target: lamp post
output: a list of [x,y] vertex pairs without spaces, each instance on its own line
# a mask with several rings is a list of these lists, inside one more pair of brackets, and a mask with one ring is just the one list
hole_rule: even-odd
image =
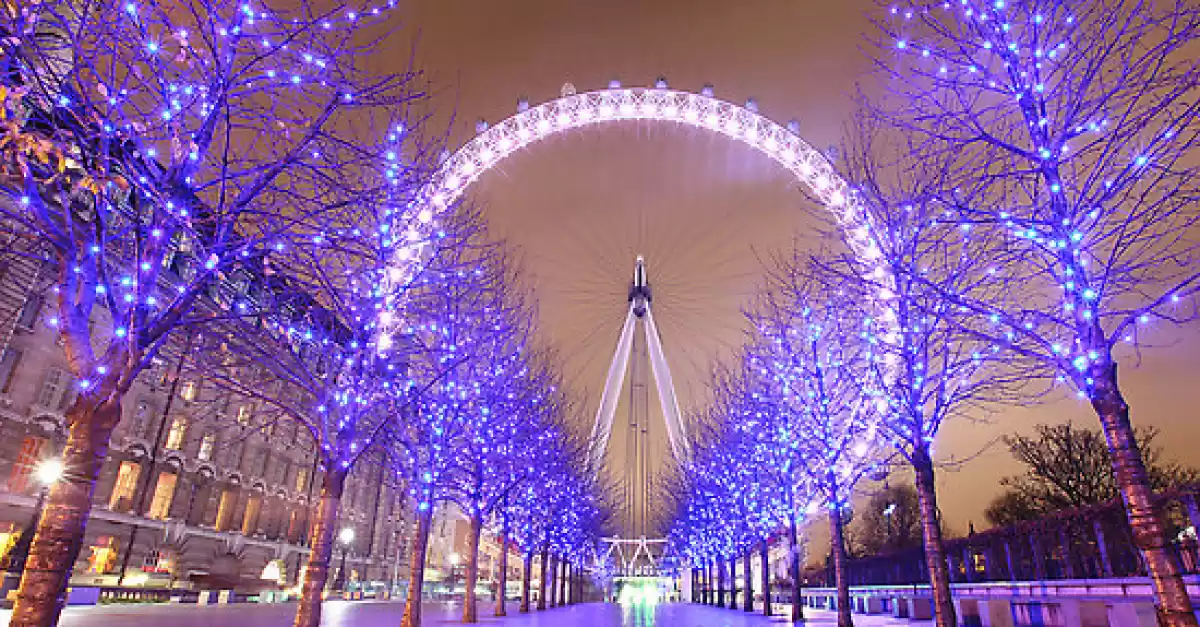
[[893,535],[893,516],[897,508],[897,504],[893,502],[888,504],[882,512],[885,518],[887,539],[886,544],[887,550],[891,551],[894,547],[893,544],[894,540]]
[[342,553],[338,572],[335,578],[334,585],[335,589],[344,591],[346,584],[345,567],[346,569],[346,559],[349,548],[355,537],[355,533],[353,528],[347,527],[341,530],[339,534],[339,540],[342,545]]
[[4,587],[6,593],[10,586],[15,587],[21,576],[28,555],[38,522],[42,514],[46,497],[51,486],[61,480],[65,473],[65,464],[59,458],[49,458],[38,463],[34,470],[33,474],[39,485],[37,500],[32,516],[11,551],[11,555]]
[[462,558],[457,552],[452,552],[448,557],[448,562],[450,566],[448,592],[453,595],[457,584],[458,566],[460,565]]

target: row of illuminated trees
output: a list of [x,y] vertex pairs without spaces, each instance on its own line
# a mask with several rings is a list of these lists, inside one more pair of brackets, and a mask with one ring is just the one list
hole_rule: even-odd
[[431,210],[428,191],[439,166],[441,135],[424,125],[430,114],[419,74],[368,71],[359,64],[381,51],[379,37],[395,20],[390,2],[298,2],[279,7],[241,0],[197,0],[188,7],[153,1],[101,5],[66,1],[2,6],[0,69],[0,210],[6,255],[31,257],[53,268],[54,315],[78,391],[66,413],[65,477],[49,490],[21,580],[11,625],[55,625],[86,528],[96,480],[131,385],[158,356],[174,352],[212,383],[252,399],[311,433],[323,473],[296,625],[318,625],[345,478],[363,458],[383,459],[391,480],[410,488],[416,521],[406,626],[419,624],[422,571],[432,510],[451,502],[468,515],[472,528],[464,620],[475,621],[474,586],[479,534],[488,525],[530,561],[535,554],[578,564],[600,532],[600,505],[592,478],[581,474],[580,447],[564,424],[570,409],[549,359],[530,346],[531,309],[515,289],[512,265],[467,209]]
[[1143,348],[1172,336],[1161,327],[1194,324],[1200,283],[1200,149],[1200,64],[1193,50],[1200,36],[1200,9],[1190,2],[958,1],[948,3],[916,1],[881,5],[870,40],[877,84],[867,86],[839,167],[854,193],[837,212],[856,212],[865,227],[842,235],[847,246],[777,258],[762,298],[748,318],[753,331],[740,358],[717,377],[714,403],[699,422],[706,424],[686,473],[671,540],[699,568],[729,562],[785,530],[796,557],[796,524],[821,513],[830,520],[840,625],[851,622],[840,522],[857,480],[899,460],[912,468],[918,490],[926,561],[939,626],[956,625],[934,487],[934,442],[943,422],[1066,394],[1093,408],[1107,440],[1114,479],[1153,589],[1161,625],[1196,625],[1176,549],[1166,535],[1118,376],[1118,363],[1136,360]]

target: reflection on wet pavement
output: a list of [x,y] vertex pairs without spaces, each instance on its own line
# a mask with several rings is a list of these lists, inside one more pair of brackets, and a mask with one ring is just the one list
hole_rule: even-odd
[[[778,615],[768,618],[756,613],[685,603],[581,604],[525,614],[518,614],[516,604],[509,605],[509,617],[492,617],[492,603],[481,603],[479,625],[491,627],[783,627],[791,624],[786,618],[787,606],[777,606]],[[244,604],[203,607],[175,605],[148,605],[85,607],[69,607],[62,617],[61,627],[226,627],[291,627],[296,605],[289,603],[272,605]],[[397,602],[355,602],[334,601],[324,604],[322,627],[394,627],[399,624],[404,604]],[[427,627],[461,624],[461,607],[455,603],[430,603],[425,605],[423,624]],[[924,627],[933,625],[927,621],[908,621],[887,616],[855,614],[855,627]],[[836,615],[829,611],[808,610],[804,627],[835,627]],[[6,624],[10,613],[0,610],[0,624]]]

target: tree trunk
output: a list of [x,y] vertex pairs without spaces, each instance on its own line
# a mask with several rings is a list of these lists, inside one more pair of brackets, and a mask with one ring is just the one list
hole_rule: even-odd
[[726,567],[728,586],[727,608],[731,609],[736,609],[737,605],[737,596],[738,590],[736,572],[736,556],[726,560]]
[[525,553],[523,560],[522,593],[519,608],[519,613],[527,613],[530,611],[531,589],[533,558],[533,552],[529,551]]
[[725,561],[725,566],[727,581],[727,602],[726,607],[729,609],[737,609],[737,592],[736,569],[736,557],[731,557]]
[[558,603],[557,591],[558,577],[558,569],[559,561],[557,555],[551,554],[549,560],[549,564],[548,597],[548,603],[550,607],[557,607]]
[[837,615],[838,627],[852,627],[850,592],[846,566],[846,556],[840,506],[836,505],[830,509],[831,549],[833,556],[837,594]]
[[802,601],[801,572],[799,534],[794,516],[789,525],[789,563],[790,575],[793,583],[792,588],[791,618],[793,623],[804,621],[804,615]]
[[508,564],[508,538],[507,519],[506,517],[501,530],[499,542],[501,552],[498,567],[499,570],[497,579],[498,583],[498,590],[497,601],[495,612],[495,616],[507,616],[506,605],[507,572]]
[[67,411],[68,437],[62,456],[65,470],[62,479],[50,487],[26,561],[9,625],[17,627],[50,627],[57,624],[65,599],[67,586],[83,542],[98,474],[107,455],[112,432],[121,416],[121,396],[114,391],[106,396],[80,395]]
[[547,544],[542,550],[540,557],[540,563],[541,567],[539,587],[539,597],[537,603],[537,610],[545,610],[547,606],[547,589],[549,581],[549,549]]
[[708,566],[704,566],[704,604],[708,605],[712,605],[716,604],[716,587],[713,580],[713,562],[708,562]]
[[321,606],[324,589],[328,578],[329,567],[334,545],[334,538],[339,506],[345,484],[346,472],[331,470],[324,475],[316,516],[311,533],[311,549],[305,571],[305,578],[294,622],[294,627],[319,627],[321,618]]
[[769,551],[769,547],[768,540],[764,539],[760,548],[761,591],[763,598],[763,612],[764,616],[772,616],[772,608],[770,584]]
[[1097,377],[1093,392],[1092,403],[1104,430],[1113,466],[1114,477],[1127,514],[1135,545],[1141,553],[1154,589],[1155,603],[1159,624],[1169,627],[1195,627],[1198,623],[1182,575],[1182,566],[1177,552],[1168,540],[1164,525],[1155,503],[1154,495],[1129,416],[1129,408],[1119,389],[1115,362],[1107,376]]
[[415,529],[411,544],[409,583],[406,598],[405,607],[401,622],[401,627],[419,627],[421,623],[422,593],[428,541],[432,517],[432,505],[423,511],[418,510],[415,522]]
[[564,559],[561,563],[561,581],[559,599],[559,605],[567,605],[570,603],[569,594],[570,563]]
[[753,551],[751,547],[745,554],[743,560],[743,578],[744,582],[743,603],[743,609],[747,612],[754,612],[754,598],[752,580],[752,567],[751,562]]
[[720,606],[720,587],[721,583],[720,578],[719,561],[714,560],[710,567],[709,575],[710,591],[710,599],[709,604],[715,606]]
[[469,526],[463,602],[462,623],[473,623],[478,622],[475,588],[478,578],[478,562],[480,538],[482,530],[482,516],[477,512],[470,515]]
[[927,446],[919,445],[914,448],[912,462],[914,467],[916,488],[919,502],[925,558],[930,580],[937,627],[956,627],[957,622],[956,612],[951,594],[949,571],[940,522],[940,511],[937,504],[933,464]]
[[724,560],[717,560],[716,564],[717,574],[717,584],[718,588],[717,595],[717,607],[724,608],[726,600],[726,587],[727,583],[726,572],[726,565]]

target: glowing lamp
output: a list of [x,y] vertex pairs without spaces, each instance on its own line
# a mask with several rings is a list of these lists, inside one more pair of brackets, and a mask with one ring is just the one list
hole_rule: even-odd
[[37,465],[35,472],[36,477],[39,482],[48,486],[53,484],[61,480],[65,472],[65,466],[61,459],[54,458],[44,460]]

